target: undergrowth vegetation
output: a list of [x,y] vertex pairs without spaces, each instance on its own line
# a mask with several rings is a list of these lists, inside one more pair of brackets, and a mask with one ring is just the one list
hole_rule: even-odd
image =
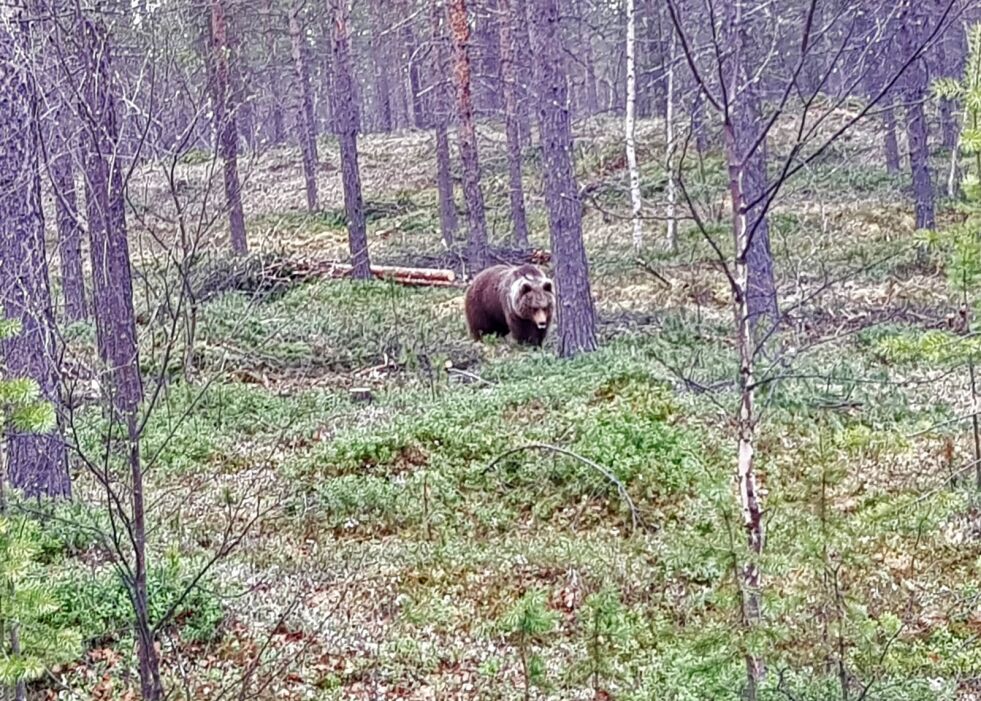
[[[962,418],[972,407],[967,367],[979,350],[946,321],[962,302],[948,291],[944,260],[922,261],[897,181],[848,152],[833,155],[803,173],[772,217],[774,248],[790,321],[778,357],[761,360],[759,462],[766,496],[765,623],[751,638],[739,632],[742,601],[734,566],[748,557],[733,493],[735,372],[726,284],[705,242],[689,230],[677,255],[663,253],[653,240],[639,266],[623,225],[590,208],[586,232],[604,341],[601,351],[569,361],[493,339],[481,346],[466,339],[460,288],[407,288],[386,283],[319,280],[281,286],[274,294],[232,288],[219,290],[200,303],[193,372],[178,372],[148,346],[143,362],[163,386],[143,435],[157,559],[150,571],[152,620],[165,621],[167,673],[175,684],[210,699],[258,655],[290,662],[262,698],[359,699],[383,687],[404,698],[510,698],[739,699],[747,650],[768,660],[764,699],[923,701],[965,694],[981,665],[978,569],[981,564],[981,512],[969,478],[972,446]],[[39,525],[40,556],[51,564],[52,622],[76,632],[86,643],[86,664],[62,668],[60,681],[81,689],[102,673],[120,684],[104,698],[122,698],[133,661],[124,587],[107,548],[76,523],[111,532],[94,509],[65,516],[23,508]],[[378,259],[438,250],[433,192],[371,176],[372,168],[388,167],[398,144],[367,140],[371,243]],[[338,201],[316,216],[278,205],[259,212],[249,225],[282,234],[283,250],[340,258],[344,242]],[[600,206],[625,209],[617,132],[582,149],[578,167]],[[691,163],[691,196],[707,199],[725,180],[719,156]],[[83,454],[98,455],[105,421],[95,408],[82,406],[76,420]],[[659,198],[663,175],[652,156],[642,177],[646,197]],[[99,503],[99,486],[76,465],[79,502]],[[257,514],[248,534],[224,553],[223,529],[246,522]],[[546,248],[543,209],[532,196],[532,241]],[[660,148],[653,128],[642,140],[653,154]],[[216,552],[223,554],[204,578],[195,576]],[[71,343],[92,343],[82,329]],[[538,181],[533,153],[528,182]]]

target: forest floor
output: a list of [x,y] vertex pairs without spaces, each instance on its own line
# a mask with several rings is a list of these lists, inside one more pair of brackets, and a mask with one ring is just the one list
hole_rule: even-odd
[[[750,636],[743,631],[737,569],[746,556],[733,484],[736,363],[726,280],[705,241],[685,222],[677,254],[662,252],[663,223],[652,219],[645,226],[650,246],[639,256],[630,248],[631,225],[611,213],[628,211],[618,123],[599,121],[580,128],[577,157],[580,182],[591,187],[585,225],[602,341],[600,351],[566,362],[543,350],[468,341],[462,311],[463,288],[419,288],[331,280],[265,287],[252,267],[221,288],[223,222],[201,228],[204,267],[191,372],[162,359],[169,326],[154,315],[162,282],[172,273],[159,254],[175,244],[164,166],[135,174],[146,203],[132,224],[148,388],[167,378],[144,435],[154,566],[150,597],[159,616],[213,554],[232,544],[183,603],[161,642],[168,684],[180,699],[519,699],[588,699],[739,699],[747,650],[758,650],[769,666],[762,699],[981,699],[981,512],[974,488],[970,380],[962,344],[945,330],[958,307],[939,262],[917,252],[906,183],[881,171],[876,143],[860,132],[794,179],[771,216],[771,237],[787,324],[764,365],[758,457],[766,508],[765,624]],[[82,629],[90,644],[81,662],[55,670],[58,683],[87,699],[134,698],[133,649],[125,627],[125,596],[99,543],[66,522],[52,524],[52,577],[64,595],[62,619]],[[373,257],[380,264],[455,260],[440,244],[429,134],[363,137],[361,159]],[[346,242],[335,148],[323,142],[320,214],[304,214],[299,154],[284,148],[247,162],[244,193],[250,241],[264,259],[343,260]],[[727,251],[724,168],[717,153],[688,169],[690,193],[706,206],[709,230]],[[506,172],[501,134],[485,129],[481,143],[492,237],[507,244]],[[640,135],[644,195],[651,212],[664,213],[665,182],[658,125],[645,122]],[[221,185],[205,158],[179,163],[172,181],[190,200]],[[547,250],[547,224],[532,150],[527,183],[534,244]],[[73,519],[102,523],[99,489],[79,470]],[[99,416],[83,409],[76,414],[82,448],[99,455]],[[92,332],[79,328],[74,337],[81,356]],[[371,388],[372,402],[351,399],[354,387]],[[615,474],[629,500],[595,468]]]

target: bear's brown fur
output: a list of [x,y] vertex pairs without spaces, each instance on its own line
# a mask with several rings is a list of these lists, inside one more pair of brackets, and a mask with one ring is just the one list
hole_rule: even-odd
[[509,333],[516,342],[541,346],[545,338],[554,313],[555,299],[553,282],[536,266],[529,263],[521,266],[498,265],[485,269],[474,278],[465,296],[465,312],[471,337],[478,342],[486,334],[505,336]]

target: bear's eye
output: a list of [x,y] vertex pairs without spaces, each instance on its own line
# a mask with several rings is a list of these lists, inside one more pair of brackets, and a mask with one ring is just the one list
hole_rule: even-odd
[[524,283],[521,288],[521,294],[528,294],[532,292],[532,286],[528,283]]
[[547,293],[551,293],[552,291],[552,285],[551,281],[547,281],[543,284],[542,289]]

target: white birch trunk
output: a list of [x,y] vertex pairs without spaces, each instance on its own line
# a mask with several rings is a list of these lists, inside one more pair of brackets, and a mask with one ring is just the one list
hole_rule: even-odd
[[[762,584],[758,561],[764,546],[762,503],[755,474],[755,403],[754,338],[750,314],[748,294],[749,272],[745,256],[750,240],[743,185],[744,165],[732,123],[728,123],[725,128],[726,144],[728,153],[730,194],[732,202],[732,232],[736,254],[733,265],[733,307],[737,346],[739,355],[739,373],[740,405],[738,418],[737,461],[737,481],[743,524],[751,553],[749,562],[744,564],[742,586],[744,622],[748,630],[752,630],[762,622],[761,596]],[[763,674],[763,661],[747,653],[747,699],[755,701],[757,684]]]
[[947,186],[947,194],[949,198],[953,199],[957,197],[960,183],[959,172],[959,152],[962,138],[958,137],[958,143],[952,151],[948,175]]
[[674,128],[674,95],[675,61],[677,35],[672,31],[668,60],[666,116],[666,162],[667,184],[667,248],[673,252],[677,250],[677,230],[676,207],[677,196],[674,172],[675,139]]
[[636,13],[635,0],[627,0],[626,6],[627,20],[626,59],[626,107],[625,128],[626,154],[629,172],[633,230],[633,244],[635,249],[641,249],[643,242],[643,233],[640,215],[641,207],[640,178],[637,163],[635,137],[636,118]]

